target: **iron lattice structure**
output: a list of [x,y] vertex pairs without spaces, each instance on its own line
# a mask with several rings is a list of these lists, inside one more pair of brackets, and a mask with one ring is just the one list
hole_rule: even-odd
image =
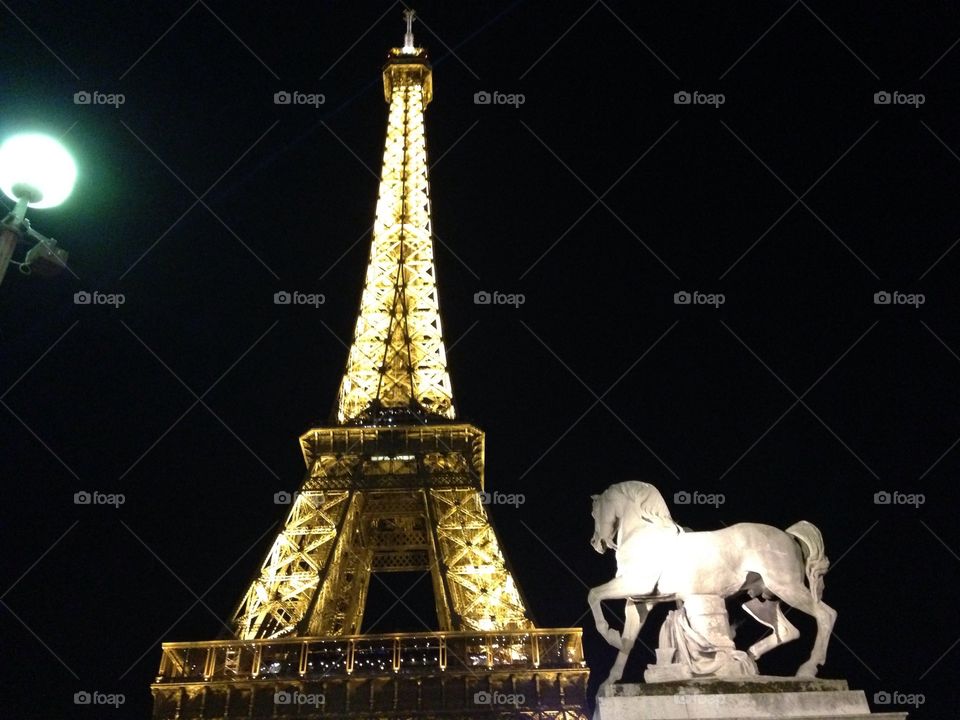
[[[484,433],[471,424],[457,423],[441,328],[431,234],[424,110],[432,98],[432,73],[424,51],[413,46],[409,15],[405,47],[391,50],[383,74],[389,117],[370,256],[358,317],[336,408],[336,425],[311,429],[300,438],[307,474],[257,575],[235,611],[233,640],[164,644],[160,672],[153,686],[155,720],[306,717],[469,718],[495,714],[547,720],[585,720],[586,671],[579,629],[536,630],[502,553],[484,503]],[[374,572],[420,571],[431,574],[437,628],[424,621],[424,632],[374,636],[361,633],[368,588]],[[317,708],[279,701],[283,694],[324,698]],[[507,708],[476,701],[498,694],[515,699]]]
[[434,265],[424,118],[424,109],[432,98],[432,75],[422,51],[413,55],[395,48],[384,73],[385,96],[390,108],[371,252],[353,340],[339,394],[338,422],[349,422],[384,409],[409,409],[411,402],[426,413],[449,419],[456,417],[442,336]]
[[439,626],[441,630],[516,630],[533,627],[482,504],[484,445],[483,432],[468,424],[424,424],[409,426],[351,426],[312,429],[300,438],[309,474],[295,497],[283,531],[277,536],[260,572],[238,609],[234,621],[238,637],[245,639],[274,638],[292,635],[329,636],[359,634],[371,572],[430,571]]

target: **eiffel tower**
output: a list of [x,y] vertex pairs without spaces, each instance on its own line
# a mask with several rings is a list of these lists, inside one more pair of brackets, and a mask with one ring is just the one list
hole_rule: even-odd
[[[292,501],[285,523],[232,617],[233,638],[213,641],[163,643],[160,670],[152,687],[155,720],[303,718],[358,718],[381,719],[514,717],[544,720],[586,720],[586,670],[579,628],[536,629],[502,553],[484,504],[484,432],[457,419],[442,333],[433,256],[424,113],[433,96],[432,71],[424,49],[414,46],[411,11],[407,11],[404,47],[391,49],[382,75],[389,116],[370,256],[358,316],[331,426],[312,428],[299,438],[308,473]],[[425,624],[423,632],[361,633],[368,588],[376,572],[430,572],[438,629]]]

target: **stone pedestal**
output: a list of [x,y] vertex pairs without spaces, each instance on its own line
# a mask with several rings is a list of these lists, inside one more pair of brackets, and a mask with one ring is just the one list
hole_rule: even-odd
[[756,676],[745,679],[697,679],[649,684],[619,684],[601,689],[596,699],[595,720],[694,720],[743,720],[749,718],[824,720],[907,720],[906,712],[871,713],[863,691],[850,690],[844,680],[809,679],[763,676]]

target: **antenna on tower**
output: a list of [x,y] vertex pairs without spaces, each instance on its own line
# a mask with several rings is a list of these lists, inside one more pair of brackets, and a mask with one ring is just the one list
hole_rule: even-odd
[[403,13],[406,23],[406,31],[404,39],[404,45],[402,49],[403,53],[408,54],[413,54],[415,51],[412,27],[413,21],[415,17],[415,11],[412,9],[405,9]]

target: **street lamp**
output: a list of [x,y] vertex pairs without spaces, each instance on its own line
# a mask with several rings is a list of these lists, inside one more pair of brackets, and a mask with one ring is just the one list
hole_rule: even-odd
[[0,190],[17,204],[0,224],[0,283],[3,278],[18,243],[28,243],[34,245],[28,251],[23,263],[18,263],[22,271],[29,274],[34,267],[42,274],[53,274],[63,268],[68,254],[56,246],[56,241],[33,230],[25,216],[27,208],[46,208],[58,206],[71,194],[77,175],[77,169],[72,157],[58,141],[48,136],[35,133],[26,133],[11,137],[0,145]]

